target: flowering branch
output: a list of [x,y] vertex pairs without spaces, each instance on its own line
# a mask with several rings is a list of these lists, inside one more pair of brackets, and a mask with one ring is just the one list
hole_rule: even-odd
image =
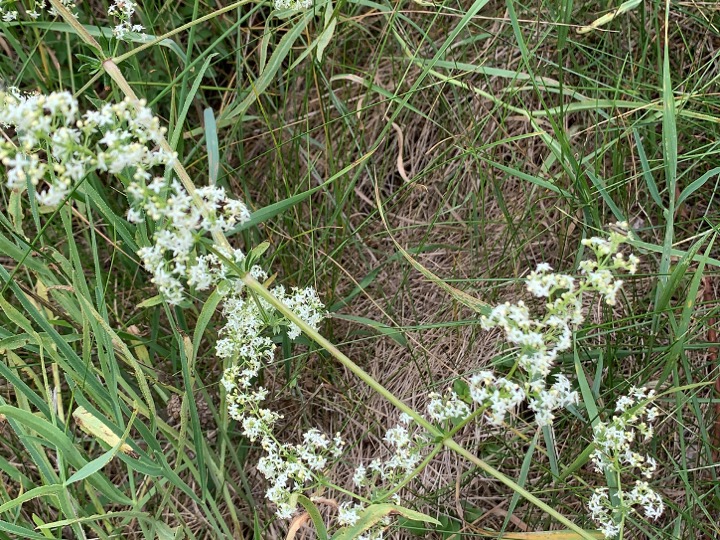
[[[465,458],[486,473],[499,481],[576,533],[581,537],[590,540],[594,537],[553,508],[539,499],[522,487],[463,447],[388,390],[355,363],[289,307],[264,286],[246,268],[246,274],[238,276],[244,285],[273,307],[360,379],[423,428],[437,441],[441,441],[444,446]],[[190,196],[205,219],[212,220],[212,216],[208,214],[208,206],[196,189],[189,175],[179,160],[175,159],[172,166],[186,192]],[[101,65],[135,107],[143,105],[137,97],[113,59],[104,59]],[[73,26],[84,41],[101,52],[97,43],[75,19],[73,15],[57,0],[49,0],[66,21]],[[232,253],[232,249],[222,230],[217,227],[210,230],[219,252]],[[161,132],[156,140],[163,152],[173,154],[174,152]],[[313,444],[318,448],[326,448],[326,442],[313,436]],[[231,4],[226,10],[237,6]]]
[[522,487],[450,438],[445,438],[446,434],[413,409],[399,399],[356,364],[316,330],[311,327],[272,295],[267,289],[247,273],[242,279],[246,286],[252,290],[269,303],[295,324],[309,337],[333,356],[343,365],[380,395],[386,399],[398,409],[409,416],[436,439],[441,440],[444,446],[462,456],[479,468],[505,485],[539,508],[543,510],[585,539],[594,540],[593,536],[548,505],[533,495]]

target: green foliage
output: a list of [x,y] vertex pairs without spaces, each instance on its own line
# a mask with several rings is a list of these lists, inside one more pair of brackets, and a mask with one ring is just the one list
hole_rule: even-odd
[[[526,493],[576,525],[575,537],[594,537],[583,504],[602,475],[589,472],[593,423],[612,414],[617,398],[632,385],[656,386],[665,420],[650,449],[664,463],[661,478],[672,506],[666,520],[630,524],[647,538],[717,537],[720,489],[713,463],[716,395],[709,390],[719,374],[707,335],[719,308],[702,290],[713,285],[720,262],[716,245],[720,131],[714,48],[718,21],[710,6],[653,0],[602,5],[565,0],[537,3],[328,0],[305,12],[278,12],[267,3],[146,2],[137,11],[146,31],[115,40],[107,2],[81,3],[76,22],[53,16],[30,22],[18,5],[18,20],[0,23],[0,83],[30,91],[71,90],[84,106],[122,99],[130,88],[164,120],[171,145],[195,185],[221,185],[253,207],[250,221],[236,227],[228,239],[250,253],[246,264],[262,259],[289,286],[315,284],[332,314],[323,332],[365,370],[348,368],[329,343],[285,349],[275,385],[289,394],[285,407],[291,431],[321,418],[331,427],[363,429],[355,444],[373,449],[384,421],[357,389],[358,379],[395,389],[412,373],[412,392],[390,396],[406,404],[449,383],[461,399],[470,401],[464,374],[480,366],[513,367],[477,330],[477,317],[540,260],[572,274],[582,256],[569,250],[608,223],[625,218],[633,228],[632,246],[642,255],[644,276],[627,283],[619,312],[595,306],[593,323],[579,334],[575,350],[559,361],[565,374],[574,373],[582,402],[551,430],[537,431],[520,410],[518,427],[481,436],[463,448],[467,461],[452,475],[419,483],[415,510],[386,503],[370,505],[360,521],[332,538],[352,538],[391,514],[390,534],[457,539],[525,527],[541,534],[558,525]],[[57,212],[6,188],[0,188],[0,415],[0,538],[266,538],[280,530],[252,471],[259,451],[227,416],[214,347],[222,324],[217,291],[174,308],[163,303],[135,255],[152,236],[153,224],[127,223],[126,177],[91,173]],[[81,407],[119,441],[116,445],[81,430],[72,414]],[[311,498],[298,497],[320,539],[329,515]],[[487,476],[494,477],[487,505],[470,499]],[[120,85],[103,63],[112,58],[128,87]],[[458,421],[453,438],[474,428]],[[438,429],[433,444],[452,439]]]

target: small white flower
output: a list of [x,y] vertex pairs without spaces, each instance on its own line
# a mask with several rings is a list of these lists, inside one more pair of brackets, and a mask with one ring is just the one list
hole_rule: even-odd
[[434,393],[429,394],[430,401],[427,407],[428,415],[437,422],[441,422],[455,418],[463,419],[470,414],[470,410],[467,404],[460,399],[454,391],[449,390],[444,398],[438,394]]
[[515,409],[525,398],[525,392],[522,387],[504,378],[497,379],[490,371],[483,371],[471,377],[469,381],[470,396],[476,404],[489,408],[487,416],[490,422],[495,425],[501,425],[505,420],[507,413]]
[[366,468],[362,465],[361,465],[356,468],[352,478],[354,486],[360,487],[364,486],[367,481],[367,472]]
[[409,414],[402,412],[399,417],[399,422],[402,424],[406,425],[410,424],[413,420],[413,419]]
[[406,426],[399,425],[388,430],[385,435],[384,440],[395,447],[400,448],[407,446],[410,442],[410,437]]
[[144,220],[143,219],[142,213],[138,210],[133,208],[130,208],[127,213],[127,220],[132,223],[140,223]]
[[343,526],[347,526],[351,527],[356,524],[360,517],[360,512],[364,509],[363,505],[346,502],[340,505],[338,509],[338,523]]
[[[654,390],[632,387],[627,394],[618,399],[616,413],[608,423],[599,422],[593,427],[595,449],[591,456],[595,469],[602,474],[609,470],[614,474],[620,474],[636,470],[649,479],[658,467],[655,458],[638,453],[632,449],[633,443],[638,440],[637,433],[650,437],[653,429],[649,424],[657,415],[656,409],[649,407],[647,401],[654,397]],[[638,481],[631,491],[624,490],[616,499],[621,502],[618,507],[613,506],[605,489],[597,490],[589,504],[591,515],[604,533],[609,537],[617,534],[617,523],[611,516],[626,515],[632,511],[637,511],[636,507],[642,507],[644,516],[654,520],[661,515],[664,509],[662,498],[644,481]],[[649,418],[652,410],[652,419]]]
[[136,9],[136,4],[131,0],[114,0],[113,4],[109,7],[108,14],[117,18],[121,22],[113,28],[113,35],[118,39],[124,39],[127,34],[131,32],[141,32],[144,28],[142,25],[132,24],[131,21]]
[[313,4],[312,0],[275,0],[275,9],[279,10],[283,10],[287,9],[292,10],[302,10],[310,8]]

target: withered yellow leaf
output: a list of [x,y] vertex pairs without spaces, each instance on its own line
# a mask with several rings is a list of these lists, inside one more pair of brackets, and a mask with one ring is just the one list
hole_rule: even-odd
[[642,0],[627,0],[616,9],[607,13],[594,21],[589,25],[581,27],[575,31],[579,34],[583,34],[588,33],[601,27],[602,26],[607,24],[617,17],[638,7],[642,2]]
[[[94,437],[103,441],[112,447],[116,446],[121,440],[111,429],[100,420],[89,412],[84,407],[80,406],[75,409],[72,415],[79,427],[85,432]],[[131,456],[136,457],[136,454],[130,445],[124,443],[120,446],[119,450],[124,453]]]

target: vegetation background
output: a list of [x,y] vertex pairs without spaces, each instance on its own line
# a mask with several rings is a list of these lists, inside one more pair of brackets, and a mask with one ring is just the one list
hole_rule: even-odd
[[[663,464],[653,481],[669,506],[661,521],[635,523],[626,538],[717,538],[720,494],[716,465],[720,430],[714,384],[719,375],[715,339],[718,255],[712,241],[716,230],[720,132],[720,10],[717,2],[648,0],[624,4],[612,1],[341,0],[297,14],[279,16],[267,2],[139,1],[136,20],[161,41],[134,36],[128,43],[111,40],[107,1],[79,2],[79,20],[168,127],[168,137],[196,184],[221,184],[255,210],[252,223],[230,238],[245,250],[267,239],[272,246],[265,264],[286,285],[315,286],[331,312],[323,333],[399,398],[422,410],[428,393],[482,367],[507,368],[495,334],[484,332],[458,290],[489,303],[524,298],[521,278],[541,260],[572,274],[580,258],[579,241],[619,219],[630,222],[644,273],[627,282],[617,308],[589,303],[590,325],[578,335],[578,354],[564,359],[563,370],[589,382],[580,409],[611,415],[615,399],[635,383],[667,392],[658,402],[664,413],[649,451]],[[0,201],[0,538],[285,538],[288,524],[275,521],[254,466],[258,453],[227,420],[218,383],[223,369],[212,352],[221,320],[211,297],[175,310],[161,302],[134,254],[138,241],[124,217],[128,205],[117,184],[93,176],[77,191],[71,204],[51,214],[2,190]],[[354,441],[331,474],[341,484],[355,465],[383,452],[382,435],[398,412],[307,340],[296,347],[282,342],[275,372],[265,374],[288,441],[313,424]],[[570,467],[591,439],[591,427],[570,415],[556,425],[555,439],[536,438],[532,416],[521,410],[512,430],[467,427],[459,436],[464,445],[585,529],[593,529],[584,506],[592,488],[604,480],[587,466]],[[443,523],[428,529],[401,520],[389,532],[389,537],[464,538],[558,528],[551,519],[455,455],[444,453],[408,489],[415,506]],[[23,19],[30,5],[21,0],[17,21],[0,22],[0,71],[5,85],[42,93],[69,88],[85,106],[123,99],[122,91],[103,70],[97,55],[62,18]],[[108,446],[79,428],[71,413],[81,405],[119,436],[126,432],[140,459],[119,455],[104,460]],[[582,29],[608,13],[605,25]],[[310,528],[301,528],[297,537],[313,537]]]

